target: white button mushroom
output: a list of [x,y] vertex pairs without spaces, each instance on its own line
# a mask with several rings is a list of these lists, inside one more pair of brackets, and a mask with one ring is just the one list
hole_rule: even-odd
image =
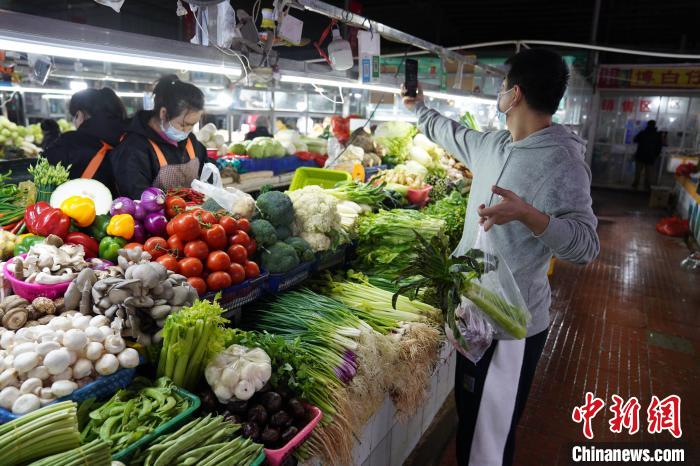
[[68,380],[60,380],[54,382],[51,387],[52,393],[58,398],[70,395],[74,391],[78,388],[77,384],[75,382]]
[[89,316],[79,314],[75,316],[74,316],[72,320],[72,325],[74,329],[78,329],[85,330],[90,325],[91,317]]
[[105,351],[102,343],[96,342],[91,342],[86,346],[85,354],[86,358],[92,361],[95,361],[99,359]]
[[29,341],[34,341],[36,337],[34,329],[31,327],[25,327],[18,329],[16,333],[16,338],[17,338]]
[[133,368],[138,366],[139,362],[139,356],[138,351],[132,348],[126,348],[118,355],[118,359],[121,366],[125,368]]
[[14,344],[15,334],[13,331],[4,331],[0,337],[0,346],[2,346],[2,348],[7,350],[11,348]]
[[73,371],[71,367],[69,367],[62,372],[53,376],[53,381],[70,380],[74,379],[73,378]]
[[59,349],[51,351],[44,357],[44,364],[47,368],[50,374],[54,375],[62,372],[66,370],[70,364],[70,360],[71,356],[68,350],[64,348]]
[[59,343],[54,341],[48,341],[37,344],[36,348],[36,352],[41,356],[46,356],[49,352],[60,349],[61,347]]
[[45,387],[40,389],[40,393],[39,395],[41,399],[50,399],[55,398],[52,391],[50,387]]
[[63,337],[62,341],[64,346],[69,349],[74,351],[78,351],[88,344],[88,339],[84,331],[79,329],[71,329],[66,331]]
[[25,414],[40,408],[41,404],[39,399],[36,395],[32,394],[23,394],[16,399],[12,406],[12,413],[18,415]]
[[16,356],[23,353],[31,352],[35,352],[36,350],[36,343],[32,342],[25,342],[27,343],[23,343],[13,346],[11,352],[14,356]]
[[33,352],[28,352],[19,354],[15,357],[13,365],[19,373],[24,373],[28,372],[34,368],[38,365],[40,361],[40,357],[37,353]]
[[70,356],[69,363],[71,365],[73,365],[79,359],[77,351],[68,350],[69,358]]
[[9,410],[11,409],[14,402],[20,395],[19,389],[13,386],[3,388],[0,392],[0,407]]
[[37,395],[39,394],[39,390],[41,389],[43,384],[41,379],[37,378],[30,378],[23,382],[20,388],[20,394],[26,394],[31,393]]
[[106,338],[104,344],[105,349],[110,353],[117,354],[123,351],[125,347],[125,342],[119,335],[113,335]]
[[85,333],[89,341],[93,341],[100,342],[104,341],[105,337],[100,330],[96,327],[90,326],[85,329]]
[[72,328],[72,323],[70,319],[63,316],[59,316],[52,319],[48,324],[52,329],[66,331]]
[[109,326],[105,325],[101,326],[99,328],[100,332],[101,331],[105,338],[110,337],[108,336],[114,335],[114,331]]
[[87,359],[79,359],[73,367],[73,379],[81,379],[90,375],[91,375],[93,369],[93,365],[91,361]]
[[50,374],[47,367],[43,365],[41,365],[36,367],[27,373],[28,378],[39,378],[37,379],[45,380],[49,378]]
[[109,375],[115,373],[119,368],[119,362],[116,356],[113,354],[105,354],[96,362],[95,367],[96,371],[101,375]]
[[110,321],[106,316],[102,315],[98,315],[91,318],[89,325],[92,327],[98,328],[102,326],[109,326],[110,322]]

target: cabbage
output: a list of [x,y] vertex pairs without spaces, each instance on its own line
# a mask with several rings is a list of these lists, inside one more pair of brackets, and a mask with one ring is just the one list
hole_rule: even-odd
[[268,158],[275,157],[277,158],[286,156],[286,151],[284,147],[280,142],[268,137],[257,137],[251,141],[247,148],[248,155],[253,158]]
[[375,141],[386,150],[385,160],[389,163],[398,164],[406,161],[410,154],[410,150],[413,144],[413,137],[416,132],[415,126],[409,123],[400,121],[389,121],[381,124],[377,127],[374,137]]

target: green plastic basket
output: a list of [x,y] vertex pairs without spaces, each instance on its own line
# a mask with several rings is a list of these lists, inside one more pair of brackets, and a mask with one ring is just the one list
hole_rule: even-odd
[[317,185],[327,189],[333,188],[339,182],[352,180],[351,173],[343,171],[308,167],[303,167],[296,170],[291,184],[289,190],[293,191],[309,185]]
[[112,460],[122,462],[130,457],[142,447],[146,446],[158,437],[174,430],[184,424],[191,417],[194,412],[198,410],[201,404],[199,397],[179,387],[175,387],[174,391],[182,397],[189,399],[190,404],[187,409],[170,420],[164,423],[126,448],[112,455]]

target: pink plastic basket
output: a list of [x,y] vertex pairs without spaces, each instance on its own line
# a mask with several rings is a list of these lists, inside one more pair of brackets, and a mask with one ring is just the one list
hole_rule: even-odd
[[318,424],[322,418],[323,414],[319,408],[308,404],[307,407],[311,413],[311,419],[307,425],[297,433],[297,435],[293,438],[282,448],[273,450],[271,449],[263,449],[269,466],[280,466],[286,458],[293,453],[295,449],[303,443],[311,434],[313,430]]
[[427,203],[429,198],[429,194],[432,189],[432,185],[427,185],[420,189],[409,189],[407,193],[407,200],[412,204],[417,206],[422,207]]
[[[27,283],[17,279],[12,272],[8,269],[8,265],[14,260],[10,259],[4,264],[3,271],[5,279],[9,281],[13,291],[17,295],[29,301],[39,297],[46,297],[51,299],[55,299],[64,295],[72,280],[57,284],[51,285]],[[26,253],[19,256],[22,258],[26,257]]]

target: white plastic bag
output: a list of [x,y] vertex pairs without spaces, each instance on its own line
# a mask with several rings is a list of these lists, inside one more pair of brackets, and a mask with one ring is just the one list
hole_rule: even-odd
[[531,316],[510,268],[494,242],[494,232],[484,232],[483,226],[480,226],[473,250],[467,253],[476,255],[479,262],[484,266],[480,277],[472,281],[471,291],[466,297],[484,312],[494,325],[501,338],[520,339],[525,337],[527,325],[531,321]]
[[[224,209],[231,213],[242,217],[249,218],[254,214],[255,202],[252,196],[237,189],[232,187],[224,188],[221,179],[220,173],[216,165],[207,162],[202,169],[202,173],[199,180],[193,180],[191,184],[192,189],[212,199]],[[211,176],[212,180],[210,184],[208,181]]]
[[482,312],[470,301],[462,297],[461,304],[455,309],[454,316],[454,322],[451,326],[445,323],[445,331],[447,338],[461,354],[475,364],[480,360],[493,341],[493,336],[495,332],[492,325]]

